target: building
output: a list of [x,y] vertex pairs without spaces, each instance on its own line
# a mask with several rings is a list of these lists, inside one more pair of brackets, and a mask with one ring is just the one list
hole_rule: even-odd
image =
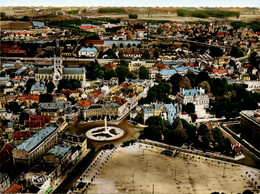
[[30,115],[29,118],[29,120],[25,120],[25,125],[29,127],[30,128],[40,128],[38,127],[42,128],[45,124],[50,123],[50,117],[47,115]]
[[180,104],[159,104],[155,103],[157,104],[145,105],[143,106],[142,113],[143,123],[145,123],[148,118],[152,116],[159,116],[163,118],[165,120],[167,120],[172,124],[176,118],[180,116],[181,111],[181,107]]
[[250,143],[251,143],[254,145],[258,145],[258,149],[260,149],[259,147],[260,137],[260,111],[259,109],[257,110],[244,110],[240,112],[241,119],[240,122],[241,127],[243,131],[241,132],[243,136],[249,136],[251,137],[247,139],[251,139]]
[[14,184],[10,186],[4,193],[21,193],[21,191],[23,187],[17,184]]
[[206,113],[206,109],[209,108],[209,98],[205,93],[205,89],[200,88],[188,89],[181,88],[179,94],[178,92],[177,97],[181,102],[181,103],[185,105],[189,103],[193,103],[195,106],[195,113],[197,114],[198,118],[205,118],[208,114]]
[[7,190],[10,186],[10,180],[9,176],[5,173],[1,173],[0,171],[0,192],[2,193]]
[[55,176],[57,177],[61,176],[61,173],[64,172],[65,168],[69,164],[70,160],[71,152],[71,148],[70,146],[61,144],[62,145],[56,145],[49,150],[44,157],[45,164],[46,163],[47,163],[55,167]]
[[58,127],[53,125],[54,126],[46,126],[30,138],[25,141],[14,149],[12,150],[13,160],[13,161],[15,165],[19,164],[23,164],[29,166],[37,159],[41,157],[45,152],[56,144],[58,139],[58,135],[57,130],[58,132]]
[[63,65],[62,59],[60,58],[55,58],[53,63],[53,67],[43,68],[38,68],[37,73],[35,73],[35,80],[38,81],[46,82],[47,81],[53,81],[53,82],[56,87],[57,88],[59,81],[63,79],[69,79],[67,80],[74,79],[85,82],[85,68],[65,68]]
[[83,57],[94,58],[97,54],[97,49],[95,47],[89,48],[91,47],[84,48],[86,47],[83,47],[79,50],[78,55],[79,57]]
[[42,94],[47,93],[47,88],[44,83],[40,83],[38,80],[33,86],[32,84],[31,90],[31,94],[35,94],[39,95]]
[[41,113],[41,115],[49,116],[51,120],[51,122],[55,122],[59,119],[61,118],[65,120],[64,113],[66,111],[70,111],[70,103],[68,102],[41,102],[43,103],[39,103],[39,109]]

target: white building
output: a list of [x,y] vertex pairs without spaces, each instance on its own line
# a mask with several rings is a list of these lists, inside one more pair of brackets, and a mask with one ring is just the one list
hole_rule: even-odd
[[206,113],[206,109],[209,108],[209,98],[205,93],[205,89],[200,88],[188,89],[181,88],[179,93],[177,94],[178,96],[181,100],[182,104],[184,104],[193,103],[195,106],[195,113],[197,114],[198,118],[205,118],[209,115]]
[[94,58],[97,54],[97,50],[94,46],[93,48],[87,47],[88,48],[83,47],[79,50],[78,55],[80,57],[87,57]]

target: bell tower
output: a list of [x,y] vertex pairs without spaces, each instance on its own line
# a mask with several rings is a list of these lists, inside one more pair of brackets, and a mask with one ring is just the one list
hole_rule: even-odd
[[55,86],[55,89],[57,89],[59,82],[62,78],[63,70],[63,63],[61,58],[54,58],[54,67],[53,78],[53,82]]

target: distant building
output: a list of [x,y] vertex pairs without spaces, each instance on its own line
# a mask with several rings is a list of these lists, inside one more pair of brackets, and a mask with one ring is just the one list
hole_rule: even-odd
[[185,105],[189,103],[193,103],[195,106],[195,113],[197,114],[198,118],[204,118],[207,116],[206,109],[209,108],[209,98],[205,93],[205,89],[199,88],[191,89],[187,89],[181,88],[180,92],[176,96],[180,99],[181,103]]
[[143,105],[142,114],[143,122],[145,123],[148,118],[152,116],[159,116],[163,118],[165,120],[167,120],[172,124],[176,118],[180,116],[181,110],[181,106],[178,104],[152,104],[150,105]]
[[47,88],[44,83],[40,83],[38,80],[33,86],[32,84],[31,90],[31,94],[35,94],[39,95],[42,94],[47,93]]
[[94,58],[97,54],[97,50],[94,46],[93,48],[87,47],[88,48],[83,47],[79,50],[78,55],[80,57],[85,57]]

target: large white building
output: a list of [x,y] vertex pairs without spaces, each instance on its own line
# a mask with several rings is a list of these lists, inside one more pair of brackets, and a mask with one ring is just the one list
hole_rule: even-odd
[[198,118],[205,118],[209,115],[206,113],[206,109],[209,108],[209,98],[205,93],[205,89],[200,88],[188,89],[181,88],[179,93],[177,94],[179,99],[181,100],[181,103],[185,105],[189,103],[193,103],[195,106],[195,113],[197,114]]

